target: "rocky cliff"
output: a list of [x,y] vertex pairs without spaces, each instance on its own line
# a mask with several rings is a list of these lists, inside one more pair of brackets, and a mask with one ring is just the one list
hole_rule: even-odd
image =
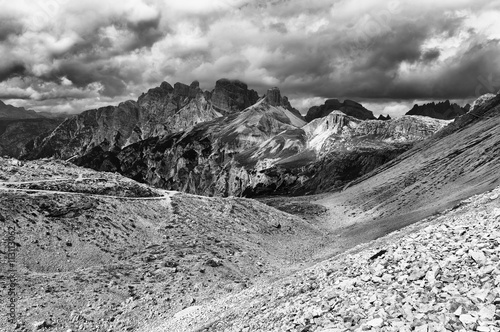
[[238,80],[221,79],[216,82],[214,90],[211,92],[210,99],[215,109],[225,115],[240,111],[256,103],[259,98],[258,93],[253,90],[249,90],[247,84],[246,84]]
[[57,127],[64,119],[32,118],[27,119],[0,119],[0,156],[19,157],[23,150],[26,144],[40,135],[49,133]]
[[428,104],[420,105],[415,104],[414,107],[405,115],[415,115],[426,116],[438,119],[451,120],[466,113],[470,110],[470,106],[468,103],[466,106],[462,107],[455,103],[451,104],[449,100],[445,100],[447,101],[437,103],[437,104],[433,102]]
[[159,187],[206,195],[241,195],[246,188],[255,182],[254,170],[261,156],[252,155],[248,152],[284,132],[297,130],[306,123],[287,109],[286,99],[281,97],[279,90],[271,89],[258,102],[240,113],[232,113],[222,118],[201,123],[189,130],[159,137],[152,137],[130,145],[120,150],[106,150],[100,146],[96,146],[87,154],[76,160],[77,164],[91,167],[100,170],[117,171],[127,176]]
[[315,119],[320,118],[326,116],[335,110],[340,111],[347,115],[363,120],[375,119],[375,118],[372,112],[368,110],[360,104],[354,101],[350,100],[346,100],[343,102],[341,102],[337,99],[327,99],[323,105],[318,106],[314,106],[309,109],[304,119],[309,122]]
[[127,101],[115,106],[109,106],[84,112],[67,120],[53,132],[45,138],[37,140],[26,149],[24,157],[30,159],[53,156],[61,158],[69,158],[76,155],[80,156],[90,152],[93,148],[98,146],[104,151],[119,149],[148,138],[165,135],[186,130],[199,123],[212,120],[244,109],[255,103],[259,97],[254,90],[248,90],[247,85],[241,82],[223,79],[217,81],[215,89],[211,92],[201,90],[197,81],[188,85],[177,82],[173,87],[165,81],[158,87],[151,89],[139,97],[137,101]]

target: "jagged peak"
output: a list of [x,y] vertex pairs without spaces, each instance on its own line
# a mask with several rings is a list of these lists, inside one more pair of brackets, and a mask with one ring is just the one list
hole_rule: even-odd
[[266,93],[266,100],[269,105],[274,106],[280,106],[282,105],[281,94],[279,88],[275,87],[268,89]]
[[149,89],[146,93],[142,93],[138,99],[138,101],[139,101],[147,96],[154,96],[154,95],[158,96],[162,96],[167,95],[173,91],[174,89],[168,82],[164,81],[165,82],[162,82],[160,86],[153,88]]

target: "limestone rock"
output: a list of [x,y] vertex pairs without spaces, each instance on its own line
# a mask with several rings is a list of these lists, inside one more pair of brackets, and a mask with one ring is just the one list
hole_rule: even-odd
[[435,103],[434,102],[422,105],[415,104],[411,110],[406,113],[406,115],[414,115],[425,116],[443,120],[451,120],[468,112],[470,108],[470,105],[466,105],[465,107],[461,107],[456,103],[451,104],[449,100],[443,102]]
[[215,109],[223,114],[228,114],[240,111],[256,103],[258,99],[258,95],[256,91],[252,90],[249,90],[247,84],[237,80],[219,79],[221,80],[216,81],[215,88],[211,94],[211,102]]

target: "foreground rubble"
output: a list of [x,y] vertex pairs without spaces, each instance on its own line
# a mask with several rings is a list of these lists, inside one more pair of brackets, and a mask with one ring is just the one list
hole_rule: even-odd
[[491,192],[470,198],[446,212],[365,245],[359,246],[342,255],[265,287],[255,287],[205,307],[195,308],[186,315],[178,315],[165,324],[150,331],[315,331],[330,332],[353,331],[417,331],[421,332],[444,331],[500,331],[500,187]]

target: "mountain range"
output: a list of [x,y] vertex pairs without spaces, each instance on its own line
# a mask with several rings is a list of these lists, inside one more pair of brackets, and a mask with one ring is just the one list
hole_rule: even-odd
[[4,102],[0,101],[0,119],[30,119],[39,118],[43,117],[43,116],[36,112],[32,110],[26,110],[25,108],[21,107],[17,107],[10,105],[4,103]]
[[[86,111],[67,120],[50,133],[38,137],[25,146],[22,157],[30,159],[53,157],[73,160],[76,164],[102,171],[115,171],[142,182],[162,188],[212,196],[249,196],[275,194],[293,194],[319,192],[341,187],[350,181],[372,170],[410,148],[413,143],[431,136],[446,125],[446,121],[415,116],[406,116],[399,119],[382,118],[376,120],[373,113],[354,101],[329,99],[323,105],[311,108],[305,117],[292,107],[287,97],[283,96],[278,88],[269,89],[262,97],[240,80],[219,79],[212,91],[203,91],[196,81],[188,85],[179,82],[173,86],[165,82],[143,94],[135,101],[127,101],[115,106]],[[328,174],[328,180],[320,186],[314,185]]]
[[471,105],[468,104],[462,107],[455,103],[451,104],[449,100],[445,100],[447,101],[435,103],[433,102],[426,104],[420,105],[416,105],[405,115],[417,115],[426,116],[438,119],[448,120],[452,120],[458,117],[467,113],[470,109]]

